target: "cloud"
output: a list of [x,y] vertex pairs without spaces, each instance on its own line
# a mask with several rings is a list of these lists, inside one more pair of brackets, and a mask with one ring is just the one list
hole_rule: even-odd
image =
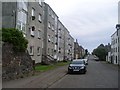
[[116,26],[118,19],[117,21],[118,14],[117,10],[118,6],[118,1],[120,0],[108,0],[110,1],[104,0],[69,0],[63,0],[65,1],[59,0],[46,0],[57,14],[58,14],[59,18],[66,27],[70,32],[74,39],[78,39],[79,43],[84,47],[89,49],[90,51],[90,52],[96,47],[98,47],[95,45],[98,45],[102,43],[106,44],[110,42],[111,42],[110,36],[115,32],[115,24]]

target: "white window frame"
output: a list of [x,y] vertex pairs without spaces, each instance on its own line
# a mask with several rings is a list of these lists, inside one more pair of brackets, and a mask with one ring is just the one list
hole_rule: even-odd
[[38,19],[41,23],[42,21],[42,16],[43,15],[39,14]]
[[51,42],[50,35],[48,35],[48,41]]
[[40,40],[41,33],[40,29],[39,31],[38,29],[38,37]]
[[34,16],[35,16],[35,10],[36,9],[32,8],[31,15]]
[[42,6],[42,0],[38,0],[39,5]]
[[51,28],[51,24],[52,23],[48,22],[48,28]]

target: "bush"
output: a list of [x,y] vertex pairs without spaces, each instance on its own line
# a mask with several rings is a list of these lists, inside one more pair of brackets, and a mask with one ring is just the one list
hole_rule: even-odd
[[5,28],[7,29],[3,28],[2,31],[2,40],[3,42],[7,42],[13,44],[14,45],[13,50],[14,48],[14,51],[20,52],[24,52],[26,50],[28,42],[25,38],[24,36],[23,38],[23,33],[17,29],[9,28],[10,29]]

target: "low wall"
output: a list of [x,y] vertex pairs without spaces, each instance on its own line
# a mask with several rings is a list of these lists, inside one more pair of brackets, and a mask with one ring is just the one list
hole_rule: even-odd
[[31,58],[27,52],[19,52],[15,53],[12,48],[13,48],[13,45],[12,44],[4,43],[2,45],[2,78],[3,82],[5,80],[10,80],[15,79],[22,78],[27,75],[31,73],[33,70],[33,63]]

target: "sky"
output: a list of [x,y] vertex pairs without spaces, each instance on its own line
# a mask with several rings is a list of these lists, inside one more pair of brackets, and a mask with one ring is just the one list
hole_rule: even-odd
[[90,52],[94,51],[92,50],[94,49],[102,43],[106,45],[106,44],[111,43],[111,35],[116,31],[115,26],[118,22],[118,1],[120,0],[44,0],[46,3],[50,5],[50,6],[55,12],[58,15],[59,19],[65,26],[69,31],[73,38],[78,41],[79,45],[81,45]]

